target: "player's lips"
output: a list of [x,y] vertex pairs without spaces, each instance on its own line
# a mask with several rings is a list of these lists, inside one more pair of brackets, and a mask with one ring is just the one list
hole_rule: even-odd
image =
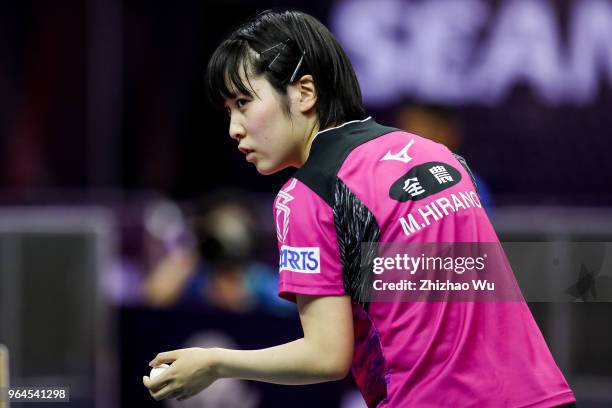
[[238,148],[240,152],[241,152],[246,155],[247,155],[252,152],[254,151],[254,150],[239,146]]
[[253,160],[255,151],[254,150],[238,146],[240,147],[238,147],[241,152],[246,155],[246,161],[250,162]]

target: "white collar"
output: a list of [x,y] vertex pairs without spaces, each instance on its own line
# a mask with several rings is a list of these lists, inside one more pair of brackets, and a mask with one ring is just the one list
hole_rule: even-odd
[[355,120],[347,122],[339,126],[325,129],[325,130],[320,131],[315,135],[315,139],[319,134],[321,134],[328,131],[341,128],[349,124],[354,123],[360,122],[364,122],[371,119],[371,116],[370,116],[365,119],[361,120]]

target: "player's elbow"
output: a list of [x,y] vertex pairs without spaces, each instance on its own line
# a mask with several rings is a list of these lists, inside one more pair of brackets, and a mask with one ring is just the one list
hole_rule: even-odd
[[330,354],[330,357],[326,359],[326,363],[324,368],[325,376],[327,381],[335,381],[344,379],[349,373],[351,368],[352,358],[352,353],[348,353],[345,351],[343,352]]
[[332,365],[328,370],[328,381],[334,381],[341,380],[347,377],[351,367],[350,362],[348,365],[344,362],[339,362]]
[[327,347],[313,347],[311,350],[311,360],[312,364],[309,369],[312,375],[321,382],[342,380],[347,376],[351,368],[352,358],[352,350],[339,349],[338,347],[330,347],[327,344]]
[[353,340],[352,336],[349,338],[346,336],[337,337],[337,341],[332,342],[327,344],[326,353],[323,354],[329,357],[326,360],[327,370],[329,377],[329,381],[335,381],[344,379],[349,373],[351,369],[354,349]]

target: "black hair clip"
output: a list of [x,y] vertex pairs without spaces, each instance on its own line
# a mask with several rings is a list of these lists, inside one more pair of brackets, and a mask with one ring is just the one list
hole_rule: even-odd
[[272,72],[277,72],[279,71],[274,69],[274,65],[275,63],[282,53],[288,46],[290,39],[288,39],[283,42],[281,42],[265,50],[260,53],[262,56],[279,47],[280,47],[273,59],[271,60],[266,69]]
[[305,54],[305,50],[304,50],[296,67],[289,81],[289,83],[293,83],[298,72],[303,62],[303,61]]
[[[292,41],[289,37],[288,39],[273,46],[265,50],[260,53],[262,56],[279,47],[280,47],[273,59],[271,60],[266,69],[269,71],[276,73],[280,73],[282,71],[279,69],[275,69],[274,65],[283,52],[289,47],[289,43]],[[294,81],[299,69],[303,63],[303,60],[305,55],[305,51],[303,51],[296,67],[294,71],[289,80],[289,84]]]

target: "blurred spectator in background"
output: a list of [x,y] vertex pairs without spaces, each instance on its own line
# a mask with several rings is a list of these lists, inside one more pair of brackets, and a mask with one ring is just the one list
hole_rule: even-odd
[[[395,122],[397,127],[415,134],[428,138],[449,148],[453,153],[460,154],[460,149],[463,143],[463,136],[460,121],[455,111],[451,108],[435,105],[415,105],[407,103],[401,103],[396,110]],[[481,201],[488,212],[493,205],[493,201],[489,188],[481,177],[472,169]],[[469,165],[469,158],[466,159]]]
[[143,299],[148,305],[156,307],[189,307],[206,306],[236,313],[246,313],[260,311],[278,314],[286,314],[294,309],[290,303],[278,298],[276,293],[278,285],[278,274],[272,267],[254,260],[254,252],[258,231],[257,225],[246,200],[241,193],[233,192],[218,192],[209,195],[216,198],[204,202],[199,208],[198,214],[188,223],[193,237],[192,241],[176,245],[161,259],[143,284]]

